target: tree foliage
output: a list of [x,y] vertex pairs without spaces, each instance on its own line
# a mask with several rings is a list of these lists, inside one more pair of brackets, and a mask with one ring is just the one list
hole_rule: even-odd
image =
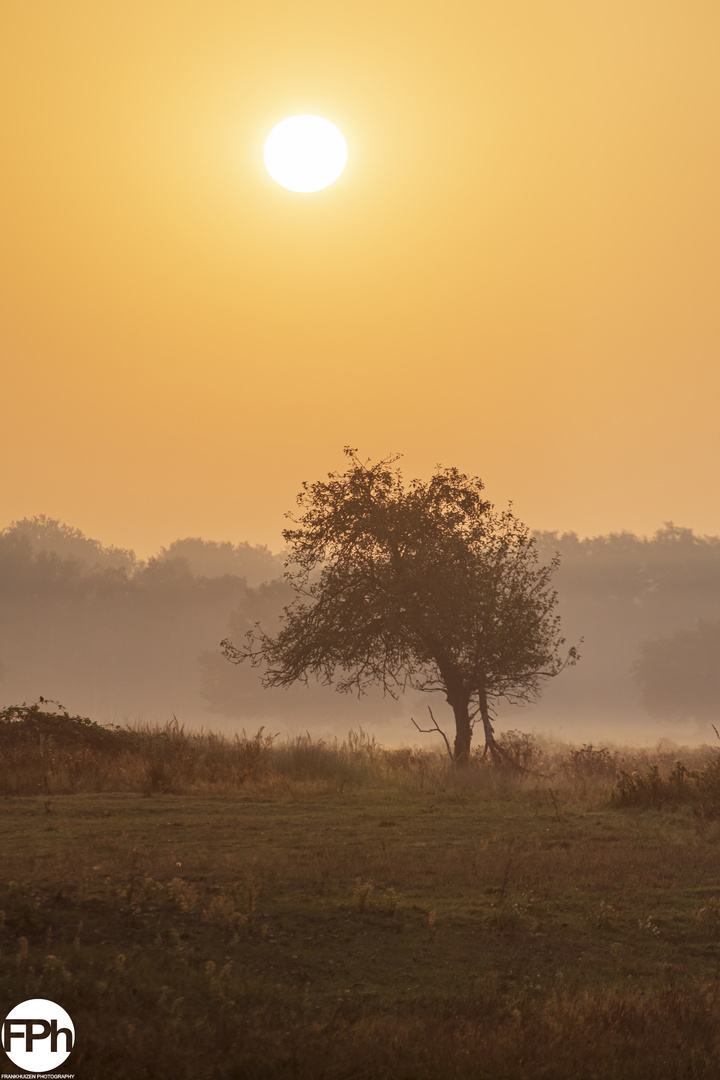
[[253,627],[240,649],[226,639],[221,645],[228,660],[263,665],[265,686],[284,686],[313,677],[344,692],[362,693],[375,684],[394,696],[409,688],[443,693],[453,710],[456,729],[453,756],[458,763],[468,761],[475,718],[482,717],[487,749],[497,758],[503,754],[493,736],[491,705],[502,698],[519,704],[536,698],[543,679],[555,676],[577,657],[574,647],[565,652],[550,579],[557,564],[539,565],[535,540],[511,511],[497,512],[482,495],[483,483],[452,468],[439,468],[427,483],[416,479],[406,485],[394,457],[374,464],[361,461],[348,447],[349,469],[303,488],[298,498],[299,514],[283,535],[290,549],[287,576],[296,593],[275,637]]

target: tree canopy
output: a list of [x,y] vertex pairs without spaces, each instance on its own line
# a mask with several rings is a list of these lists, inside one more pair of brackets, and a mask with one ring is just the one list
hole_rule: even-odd
[[498,758],[502,753],[493,736],[492,707],[499,699],[521,704],[537,697],[543,679],[553,677],[578,658],[574,647],[565,651],[551,578],[558,562],[540,566],[534,538],[510,510],[499,512],[482,496],[483,483],[452,468],[439,468],[427,482],[415,480],[405,484],[395,456],[375,464],[361,461],[353,448],[345,448],[350,465],[344,473],[330,473],[327,480],[304,485],[298,497],[299,512],[283,535],[289,547],[287,576],[295,591],[295,600],[285,609],[280,629],[274,637],[255,626],[239,648],[226,638],[221,645],[228,660],[263,665],[265,686],[284,686],[313,677],[342,691],[362,693],[375,684],[394,696],[408,688],[443,693],[455,715],[454,761],[468,762],[475,719],[482,718],[486,751]]

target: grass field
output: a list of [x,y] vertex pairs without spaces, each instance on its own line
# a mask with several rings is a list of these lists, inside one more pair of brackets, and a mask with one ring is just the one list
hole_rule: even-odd
[[194,780],[171,788],[172,738],[161,745],[167,770],[158,774],[157,759],[131,771],[128,757],[102,762],[100,753],[73,777],[44,744],[45,763],[55,762],[37,794],[7,793],[2,803],[1,998],[6,1010],[26,998],[49,997],[71,1013],[77,1046],[63,1068],[81,1080],[124,1078],[397,1078],[403,1080],[566,1078],[714,1078],[720,1073],[720,821],[688,804],[645,809],[611,802],[615,778],[546,767],[520,779],[480,768],[458,776],[437,755],[384,750],[361,738],[334,749],[308,740],[286,748],[247,739],[245,773],[237,743],[234,770],[220,770],[221,742],[215,745],[216,782],[194,762]]

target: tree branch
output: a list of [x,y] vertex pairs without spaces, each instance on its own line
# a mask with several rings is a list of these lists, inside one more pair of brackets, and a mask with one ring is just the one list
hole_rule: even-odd
[[431,729],[422,729],[412,717],[410,719],[419,732],[424,733],[431,733],[435,731],[441,734],[446,746],[449,757],[451,762],[454,762],[453,754],[447,737],[444,732],[439,726],[433,714],[430,706],[427,707],[434,725]]

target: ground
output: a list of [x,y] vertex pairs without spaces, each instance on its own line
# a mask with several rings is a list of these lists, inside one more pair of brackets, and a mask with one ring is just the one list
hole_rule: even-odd
[[553,788],[548,781],[465,781],[433,774],[423,780],[368,782],[275,780],[220,794],[87,793],[5,798],[2,816],[2,1000],[8,1008],[29,997],[50,997],[68,1010],[76,1026],[77,1047],[63,1068],[81,1080],[167,1077],[443,1080],[453,1078],[581,1078],[716,1077],[720,1064],[720,825],[685,812],[613,808],[607,786]]

